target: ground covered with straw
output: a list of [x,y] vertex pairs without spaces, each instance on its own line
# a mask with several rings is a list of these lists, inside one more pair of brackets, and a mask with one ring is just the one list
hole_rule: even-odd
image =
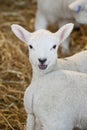
[[[0,1],[0,130],[23,130],[25,129],[26,119],[26,113],[24,109],[23,102],[23,97],[25,89],[27,88],[31,81],[32,73],[32,71],[30,63],[28,59],[28,50],[27,45],[18,40],[11,31],[10,25],[14,23],[20,24],[28,30],[33,31],[34,29],[34,22],[35,18],[36,6],[37,5],[35,0],[4,0]],[[81,26],[79,30],[74,30],[71,36],[70,48],[70,52],[69,56],[80,51],[85,50],[87,49],[87,26]],[[52,31],[56,31],[57,30],[57,26],[56,25],[52,25],[48,28]],[[66,55],[61,53],[61,49],[60,48],[59,55],[61,57],[65,57]]]

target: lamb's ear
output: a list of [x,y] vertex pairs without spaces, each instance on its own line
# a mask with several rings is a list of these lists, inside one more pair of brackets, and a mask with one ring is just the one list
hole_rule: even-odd
[[77,0],[75,1],[70,4],[69,3],[69,8],[72,10],[77,12],[78,13],[82,10],[83,6],[83,4],[87,1],[85,0]]
[[11,24],[11,28],[13,32],[18,38],[24,42],[28,43],[28,41],[31,35],[32,34],[25,29],[19,25],[15,24],[13,24],[12,26]]
[[74,26],[74,24],[72,23],[68,23],[70,24],[67,24],[60,28],[55,34],[55,35],[58,40],[59,45],[61,43],[69,36]]

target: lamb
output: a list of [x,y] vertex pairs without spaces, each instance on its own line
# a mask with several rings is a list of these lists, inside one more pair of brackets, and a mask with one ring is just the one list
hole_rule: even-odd
[[35,119],[37,119],[38,120],[42,130],[58,130],[56,129],[62,130],[71,130],[75,127],[79,127],[83,129],[87,128],[87,74],[75,72],[74,71],[62,70],[56,70],[57,62],[57,49],[60,43],[66,39],[70,33],[73,27],[73,24],[67,24],[61,28],[55,33],[54,34],[46,30],[40,30],[33,33],[31,33],[26,30],[20,26],[18,25],[12,25],[12,30],[18,38],[27,43],[29,47],[29,51],[30,61],[32,65],[33,70],[33,74],[32,81],[30,85],[26,90],[24,97],[24,103],[25,109],[28,115],[27,120],[27,130],[34,130],[35,128]]
[[[87,0],[55,0],[55,3],[54,0],[37,0],[37,4],[38,8],[36,15],[35,26],[35,30],[41,29],[43,29],[41,28],[46,29],[49,24],[49,23],[53,23],[58,22],[59,27],[60,27],[65,24],[71,21],[73,21],[78,28],[79,24],[87,24]],[[69,48],[69,44],[70,38],[68,38],[61,44],[62,50],[63,53],[67,53],[67,55],[70,51]]]

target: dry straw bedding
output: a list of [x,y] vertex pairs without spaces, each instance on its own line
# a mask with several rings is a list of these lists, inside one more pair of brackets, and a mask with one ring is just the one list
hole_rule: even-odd
[[[30,84],[32,75],[32,71],[31,66],[28,59],[28,50],[26,44],[23,43],[16,38],[11,31],[10,26],[12,23],[16,23],[21,25],[25,27],[27,29],[33,31],[34,29],[34,23],[36,8],[36,4],[35,0],[2,0],[4,1],[0,1],[0,130],[24,130],[25,128],[26,117],[26,113],[24,109],[23,102],[23,98],[24,92],[27,86]],[[74,30],[71,36],[70,48],[71,52],[70,55],[80,51],[85,50],[87,49],[87,26],[81,26],[79,31],[75,30],[75,32]],[[48,28],[52,31],[58,30],[57,29],[56,24],[55,26],[51,26]],[[66,55],[62,55],[60,52],[60,57]]]

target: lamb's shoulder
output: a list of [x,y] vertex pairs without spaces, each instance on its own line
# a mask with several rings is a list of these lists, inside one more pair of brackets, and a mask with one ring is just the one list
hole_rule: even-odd
[[[71,90],[73,88],[71,87],[76,88],[76,91],[80,93],[78,94],[82,94],[83,96],[83,93],[86,97],[87,99],[87,74],[73,71],[69,71],[65,70],[62,72],[65,73],[66,77],[67,86],[68,84]],[[68,82],[67,83],[67,81],[68,81]]]
[[77,87],[81,89],[86,88],[87,88],[87,74],[73,71],[65,70],[59,70],[52,72],[48,74],[45,78],[45,80],[48,84],[52,84],[56,86],[61,86],[63,88],[64,87],[65,88],[70,87],[68,88],[72,88],[72,86],[75,87]]
[[53,71],[49,73],[48,73],[46,77],[53,77],[53,75],[56,79],[56,76],[59,76],[57,78],[61,79],[59,78],[63,77],[67,78],[68,76],[71,80],[70,76],[71,77],[74,79],[75,79],[74,76],[78,77],[76,78],[81,78],[79,77],[83,78],[87,78],[87,74],[79,72],[68,70],[64,70],[62,69],[58,70],[60,69]]
[[66,80],[71,80],[77,82],[79,81],[79,83],[85,81],[87,81],[87,74],[85,73],[78,72],[69,70],[61,70],[60,69],[61,73],[62,78],[64,75],[66,79],[64,80],[68,79]]

